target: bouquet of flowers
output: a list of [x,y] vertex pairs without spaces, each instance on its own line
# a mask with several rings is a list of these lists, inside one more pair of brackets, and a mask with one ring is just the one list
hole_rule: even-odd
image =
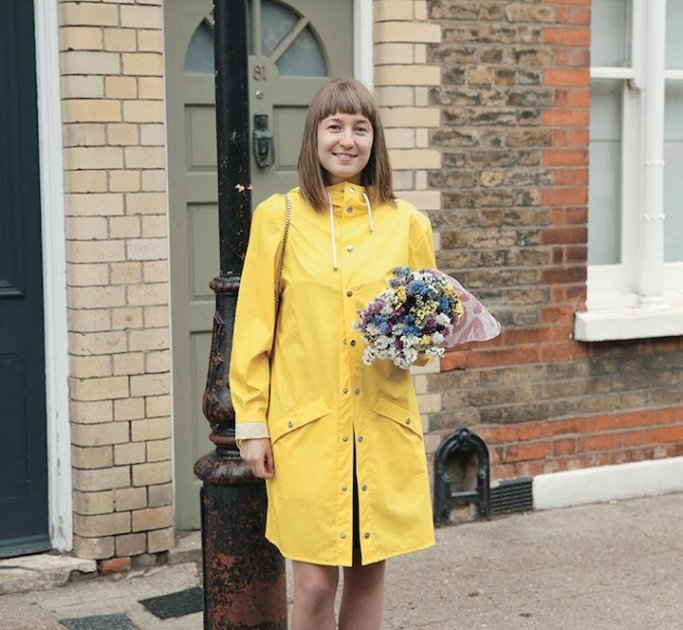
[[354,323],[354,329],[360,332],[366,347],[361,360],[368,366],[376,359],[389,359],[399,367],[407,370],[422,352],[429,357],[443,357],[446,347],[469,341],[491,339],[501,332],[500,325],[486,310],[476,298],[469,293],[453,278],[439,271],[431,269],[412,271],[406,267],[400,267],[395,269],[387,287],[359,313],[359,321]]

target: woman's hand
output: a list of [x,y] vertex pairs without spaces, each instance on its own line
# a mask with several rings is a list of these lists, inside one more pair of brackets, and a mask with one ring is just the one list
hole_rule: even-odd
[[242,440],[240,451],[240,455],[245,462],[249,464],[255,476],[264,479],[271,479],[274,475],[274,463],[271,443],[269,438],[251,438]]

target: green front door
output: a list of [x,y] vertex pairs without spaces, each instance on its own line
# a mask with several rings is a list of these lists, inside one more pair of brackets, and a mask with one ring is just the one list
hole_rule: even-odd
[[[176,509],[176,525],[182,529],[199,527],[199,482],[192,473],[193,462],[214,447],[208,439],[209,427],[200,410],[207,369],[215,299],[207,284],[218,273],[217,192],[214,92],[213,35],[210,0],[168,0],[165,5],[167,112],[169,164],[174,424]],[[296,184],[296,167],[306,109],[316,91],[331,77],[353,75],[353,0],[293,0],[287,3],[270,0],[249,1],[250,29],[250,124],[253,132],[255,116],[273,137],[272,150],[263,150],[258,159],[252,150],[251,169],[254,205],[275,192],[283,192]]]

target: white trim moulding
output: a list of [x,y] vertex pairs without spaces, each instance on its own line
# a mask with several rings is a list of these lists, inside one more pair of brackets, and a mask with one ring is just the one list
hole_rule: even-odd
[[65,552],[72,550],[73,536],[71,452],[68,381],[69,367],[66,278],[64,186],[59,51],[59,32],[57,3],[52,0],[34,0],[39,143],[45,333],[47,438],[48,448],[48,491],[50,536],[53,549]]
[[374,18],[372,0],[354,0],[353,7],[354,77],[365,85],[371,92],[374,88],[373,42],[373,34]]
[[533,478],[533,494],[534,508],[541,510],[659,495],[679,492],[683,492],[683,457],[670,458],[589,468],[579,470],[540,475]]

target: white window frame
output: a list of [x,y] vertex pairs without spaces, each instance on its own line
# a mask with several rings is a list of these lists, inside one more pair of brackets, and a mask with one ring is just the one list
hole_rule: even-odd
[[665,81],[683,81],[683,70],[665,70],[666,0],[633,0],[631,60],[631,67],[590,67],[591,79],[621,79],[624,83],[622,130],[622,198],[621,263],[611,265],[588,265],[587,311],[576,313],[574,338],[583,341],[596,341],[683,335],[683,262],[664,263],[663,171],[664,95]]

